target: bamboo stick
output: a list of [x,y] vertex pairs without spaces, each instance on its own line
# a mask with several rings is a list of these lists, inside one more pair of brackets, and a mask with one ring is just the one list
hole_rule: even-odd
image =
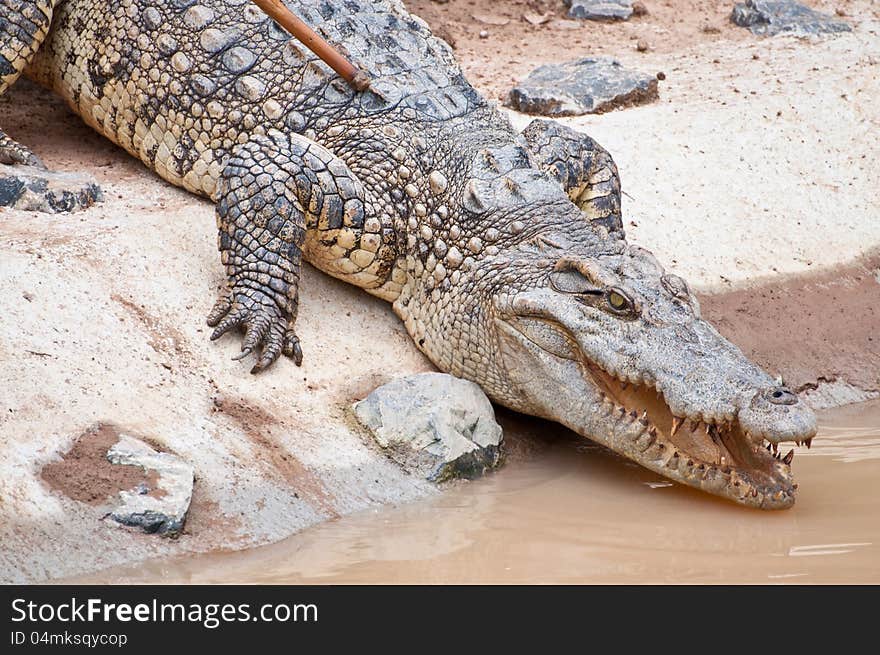
[[370,81],[369,76],[354,65],[339,53],[337,49],[320,36],[309,26],[289,10],[281,0],[253,0],[263,11],[326,63],[355,89],[362,92],[370,87]]

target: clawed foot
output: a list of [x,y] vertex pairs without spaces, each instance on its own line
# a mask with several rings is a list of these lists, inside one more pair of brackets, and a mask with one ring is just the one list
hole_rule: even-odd
[[27,211],[35,211],[49,213],[71,212],[89,207],[101,199],[101,191],[94,179],[87,175],[48,171],[42,161],[29,149],[16,141],[0,129],[0,206]]
[[46,167],[40,159],[28,148],[8,138],[0,137],[0,163],[13,166],[18,165],[29,166],[41,169],[46,170]]
[[6,159],[0,155],[0,206],[26,211],[34,211],[46,213],[60,213],[77,211],[90,207],[102,198],[102,193],[100,188],[91,176],[75,173],[56,172],[47,170],[37,160],[38,166],[20,163],[13,165],[5,164]]
[[240,354],[233,359],[240,360],[261,348],[258,360],[250,372],[255,374],[267,368],[282,354],[294,360],[297,366],[301,365],[303,356],[299,339],[296,335],[289,317],[277,306],[273,299],[259,292],[249,289],[244,292],[233,291],[218,300],[207,319],[207,325],[215,328],[210,338],[216,340],[233,328],[242,327],[245,331]]

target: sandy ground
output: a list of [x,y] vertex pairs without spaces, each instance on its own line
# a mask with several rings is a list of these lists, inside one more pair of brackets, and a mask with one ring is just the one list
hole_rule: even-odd
[[[306,357],[302,370],[285,361],[257,379],[246,374],[246,365],[231,361],[239,341],[209,342],[203,321],[222,283],[211,204],[170,186],[87,128],[56,100],[27,83],[0,99],[0,126],[35,150],[54,169],[92,171],[106,191],[103,205],[69,217],[6,211],[0,214],[0,295],[5,303],[0,324],[0,581],[31,581],[66,576],[155,556],[248,546],[281,538],[317,522],[378,504],[400,503],[432,493],[432,487],[406,476],[373,448],[351,424],[347,404],[393,376],[430,369],[386,304],[305,267],[299,328]],[[568,122],[591,133],[613,152],[623,175],[629,235],[705,292],[733,291],[706,304],[706,314],[764,365],[796,379],[804,389],[824,378],[869,391],[878,389],[875,300],[880,298],[880,215],[879,143],[866,137],[880,127],[880,49],[876,6],[864,1],[819,5],[826,9],[842,6],[857,26],[853,34],[815,42],[783,38],[761,40],[727,24],[724,3],[647,3],[650,14],[629,23],[532,26],[515,17],[551,3],[410,2],[410,7],[453,36],[464,65],[479,88],[495,98],[537,63],[587,54],[613,54],[634,67],[666,72],[659,103]],[[39,475],[96,422],[150,438],[194,463],[198,475],[187,532],[176,542],[140,535],[100,521],[106,508],[53,491]],[[510,24],[499,26],[474,21],[472,14],[511,16]],[[808,272],[812,281],[792,281],[779,276]],[[646,37],[652,48],[641,54],[632,45]],[[517,453],[527,454],[530,445],[515,444]]]
[[[219,548],[239,548],[276,539],[314,523],[375,504],[403,502],[432,492],[430,485],[411,479],[379,453],[347,422],[346,405],[396,375],[431,369],[386,304],[306,267],[298,329],[307,355],[301,370],[285,361],[259,377],[248,375],[248,365],[231,359],[240,346],[237,338],[210,344],[204,320],[224,279],[216,255],[216,231],[211,204],[162,182],[136,161],[95,134],[44,91],[23,83],[2,106],[2,124],[35,148],[51,168],[92,170],[105,190],[105,202],[86,212],[63,217],[5,211],[0,218],[0,293],[5,303],[0,331],[0,581],[38,580],[154,555]],[[110,423],[122,431],[150,438],[194,464],[197,480],[186,532],[177,542],[140,535],[100,521],[107,507],[75,501],[52,490],[38,475],[44,466],[57,460],[90,425]]]
[[880,252],[852,264],[800,275],[793,278],[770,281],[745,289],[703,297],[701,301],[703,314],[726,336],[748,353],[751,358],[769,371],[781,376],[792,389],[804,394],[815,408],[830,407],[880,396]]
[[[648,11],[646,16],[634,16],[624,22],[583,21],[567,19],[563,0],[449,0],[443,3],[432,0],[405,0],[406,6],[429,23],[437,34],[451,42],[469,78],[491,98],[503,100],[511,86],[540,63],[556,62],[584,56],[611,56],[649,69],[656,64],[668,74],[668,55],[683,55],[696,59],[705,46],[711,54],[715,45],[723,46],[709,58],[719,60],[718,65],[727,66],[732,46],[748,49],[750,55],[756,43],[768,43],[728,20],[735,2],[712,0],[642,0]],[[869,24],[880,19],[880,6],[869,0],[808,0],[809,6],[861,26],[868,35],[877,27]],[[540,16],[547,21],[537,25],[529,23],[526,16],[534,20]],[[640,40],[649,46],[646,52],[636,51]]]

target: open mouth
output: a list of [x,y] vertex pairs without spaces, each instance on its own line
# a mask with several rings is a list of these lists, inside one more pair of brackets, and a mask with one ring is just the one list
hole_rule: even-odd
[[[601,394],[602,409],[609,418],[616,433],[626,435],[626,440],[616,448],[642,465],[667,477],[747,505],[769,509],[790,507],[794,503],[797,487],[791,472],[794,450],[782,455],[776,444],[744,432],[736,419],[729,422],[708,422],[701,418],[674,416],[661,392],[652,385],[623,382],[591,362],[581,361]],[[812,437],[794,441],[810,448]]]
[[[663,394],[662,385],[620,379],[585,356],[571,337],[559,336],[563,333],[554,323],[534,314],[518,314],[497,321],[501,330],[541,361],[549,355],[578,364],[580,381],[596,391],[596,396],[582,388],[572,398],[566,416],[557,416],[551,409],[545,416],[559,421],[585,436],[668,478],[744,505],[764,509],[784,509],[794,505],[797,487],[792,475],[793,448],[783,455],[777,444],[788,441],[810,447],[815,431],[815,423],[786,421],[774,430],[772,420],[760,421],[762,433],[755,434],[744,428],[741,420],[743,409],[725,419],[708,419],[700,414],[682,416],[674,414]],[[785,388],[768,391],[772,397],[771,405],[787,406],[797,403],[796,397],[787,400]],[[578,403],[583,407],[583,416],[568,416],[572,409],[579,415]]]

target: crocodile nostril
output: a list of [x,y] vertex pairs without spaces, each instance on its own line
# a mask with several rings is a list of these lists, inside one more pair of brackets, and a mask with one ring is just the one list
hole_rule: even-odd
[[777,387],[769,392],[768,399],[771,403],[779,405],[789,405],[796,404],[798,400],[797,396],[791,391],[784,387]]

